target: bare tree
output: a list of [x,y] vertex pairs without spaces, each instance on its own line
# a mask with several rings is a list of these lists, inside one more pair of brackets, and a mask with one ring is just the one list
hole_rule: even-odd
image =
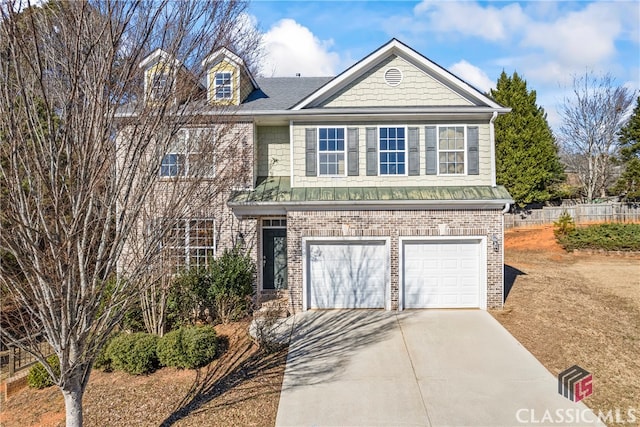
[[[94,359],[131,304],[141,294],[153,293],[163,274],[155,266],[162,265],[163,246],[178,218],[200,213],[220,200],[233,185],[246,185],[237,167],[239,133],[233,125],[233,110],[211,112],[204,99],[203,73],[198,64],[215,49],[227,44],[247,5],[236,1],[121,1],[47,2],[41,7],[24,7],[5,2],[0,9],[0,199],[0,286],[2,306],[1,341],[33,353],[49,372],[64,394],[67,426],[82,426],[82,400]],[[188,179],[160,177],[162,159],[186,127],[213,129],[215,138],[202,131],[189,141],[198,153]],[[145,97],[139,62],[157,47],[165,52],[163,65],[169,76],[177,76],[150,103]],[[42,336],[50,344],[60,363],[60,375],[48,365],[38,343]],[[207,185],[206,179],[215,152],[215,185]],[[245,41],[239,44],[249,51],[258,44]]]
[[559,112],[562,118],[562,124],[559,130],[559,137],[564,153],[565,160],[576,170],[586,198],[590,201],[599,196],[604,196],[607,185],[611,184],[612,160],[616,155],[618,133],[626,118],[633,100],[633,93],[625,86],[617,86],[613,77],[609,74],[599,76],[590,71],[581,76],[573,76],[573,95],[565,99]]

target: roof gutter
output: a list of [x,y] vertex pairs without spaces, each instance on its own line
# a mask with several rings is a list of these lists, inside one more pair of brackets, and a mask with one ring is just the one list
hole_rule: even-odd
[[232,209],[237,216],[260,215],[283,213],[292,210],[395,210],[413,210],[419,208],[427,208],[435,210],[460,209],[468,209],[493,210],[503,208],[508,209],[513,200],[499,199],[493,200],[433,200],[429,201],[421,200],[391,200],[387,201],[371,200],[319,201],[290,202],[242,202],[238,203],[228,202],[228,206]]
[[[421,116],[446,115],[462,115],[477,116],[483,114],[491,115],[504,114],[510,112],[511,108],[473,107],[413,107],[377,108],[324,108],[297,110],[266,110],[232,109],[225,111],[211,109],[200,111],[194,111],[193,114],[203,116],[230,116],[269,117],[267,116],[280,117],[286,119],[291,119],[301,117],[323,118],[350,115],[349,119],[352,119],[354,115],[360,115],[368,117],[382,115],[393,117],[410,115]],[[123,118],[136,117],[137,113],[133,111],[116,113],[116,117]]]

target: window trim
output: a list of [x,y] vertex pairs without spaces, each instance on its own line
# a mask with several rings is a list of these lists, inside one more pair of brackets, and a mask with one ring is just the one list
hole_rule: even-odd
[[[332,178],[341,177],[346,177],[348,168],[347,160],[347,150],[348,146],[347,133],[347,126],[318,126],[316,129],[317,133],[316,148],[317,156],[316,163],[317,169],[317,177],[334,177]],[[343,150],[327,151],[320,151],[320,129],[342,129],[344,137],[343,144]],[[321,154],[339,154],[342,153],[343,155],[344,170],[342,174],[322,174],[320,167],[320,160]]]
[[[468,124],[437,124],[436,127],[436,152],[437,176],[467,176],[468,158],[467,146],[468,144],[467,138],[468,138],[467,132]],[[464,171],[461,173],[442,173],[440,170],[440,131],[439,133],[441,127],[462,127],[464,135],[464,142],[462,150],[442,150],[442,152],[462,152],[464,157]]]
[[[396,125],[391,124],[387,125],[377,125],[377,164],[378,172],[377,176],[386,177],[407,177],[408,175],[408,125]],[[380,130],[383,128],[397,128],[404,128],[404,174],[381,174],[381,163],[380,156],[383,150],[380,147],[381,141]],[[386,152],[401,152],[401,150],[384,150]]]
[[[214,99],[217,101],[232,101],[234,98],[234,86],[233,82],[234,78],[234,71],[224,71],[220,70],[213,73]],[[229,74],[228,83],[218,84],[217,81],[217,77],[222,74]],[[218,89],[226,87],[227,85],[229,88],[229,97],[224,96],[220,96],[221,94]]]
[[[185,132],[184,146],[185,150],[181,152],[178,150],[172,149],[168,152],[164,153],[160,161],[160,167],[158,172],[161,179],[191,178],[212,179],[216,177],[216,172],[215,153],[212,155],[211,174],[200,176],[195,176],[190,173],[190,164],[189,157],[201,153],[198,151],[189,151],[189,141],[192,132],[203,131],[207,131],[211,132],[214,148],[215,150],[215,132],[214,128],[206,127],[186,127],[178,130],[174,137],[178,138],[178,133]],[[162,170],[165,157],[170,155],[182,156],[184,160],[182,164],[182,173],[180,173],[179,163],[176,163],[179,172],[174,175],[166,175],[162,174]]]
[[[199,250],[211,251],[213,258],[216,258],[218,253],[218,240],[216,235],[217,231],[216,227],[217,221],[215,217],[211,216],[196,216],[192,217],[181,217],[177,218],[157,217],[152,221],[153,227],[158,227],[165,228],[169,223],[172,227],[168,230],[161,231],[162,237],[157,243],[159,246],[163,268],[169,268],[171,276],[177,274],[195,267],[207,267],[207,257],[204,265],[197,263],[192,265],[192,258],[197,259],[200,257],[192,255],[192,251]],[[199,246],[191,245],[191,222],[206,222],[206,225],[210,231],[211,246]],[[176,229],[180,231],[180,237],[174,242],[171,241],[171,237]],[[176,260],[180,260],[185,262],[176,262]]]
[[159,71],[149,71],[145,72],[145,98],[149,101],[161,101],[164,99],[163,96],[156,96],[157,92],[153,89],[157,86],[154,84],[157,80],[157,76],[164,76],[165,82],[165,90],[167,91],[166,95],[170,95],[173,91],[171,79],[169,72]]

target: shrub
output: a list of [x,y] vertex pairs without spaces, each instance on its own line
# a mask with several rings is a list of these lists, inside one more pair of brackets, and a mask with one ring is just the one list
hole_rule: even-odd
[[158,361],[156,351],[158,336],[141,333],[122,333],[113,338],[107,347],[106,356],[111,362],[113,369],[121,370],[130,374],[137,375],[150,373],[156,370],[158,366]]
[[96,357],[93,364],[93,368],[101,370],[105,372],[110,372],[113,370],[111,358],[108,354],[107,350],[110,343],[116,335],[111,335],[108,339],[104,346],[101,348]]
[[157,349],[157,354],[160,365],[170,367],[184,367],[184,351],[182,342],[183,332],[183,328],[174,330],[166,334],[158,340]]
[[560,243],[569,251],[577,249],[598,249],[610,251],[640,251],[640,224],[621,224],[602,224],[579,228],[567,235],[559,238]]
[[158,343],[158,356],[160,363],[164,366],[168,366],[180,368],[193,369],[205,365],[216,358],[217,350],[217,337],[214,329],[210,326],[192,326],[188,327],[183,327],[177,330],[170,332],[161,338]]
[[210,326],[194,326],[196,327],[185,328],[183,336],[183,346],[185,350],[186,357],[188,364],[187,368],[194,368],[203,366],[215,359],[217,352],[217,338],[215,330]]
[[218,320],[224,323],[235,320],[247,314],[250,307],[251,296],[253,292],[253,283],[255,272],[255,266],[249,255],[241,252],[240,248],[236,247],[232,250],[225,250],[223,254],[212,263],[209,269],[210,277],[210,285],[208,292],[210,307]]
[[208,273],[204,269],[193,268],[182,272],[173,280],[167,298],[167,321],[169,330],[183,326],[190,325],[202,315],[202,307],[206,305],[207,293],[207,289],[209,285]]
[[[27,376],[27,383],[29,387],[39,389],[49,387],[55,384],[49,373],[41,363],[38,363],[33,366],[30,369]],[[59,359],[56,355],[52,355],[45,359],[58,376],[60,373]]]
[[574,221],[571,215],[565,210],[560,216],[557,221],[553,223],[554,225],[554,235],[557,239],[561,237],[566,236],[572,233],[576,230],[576,226]]

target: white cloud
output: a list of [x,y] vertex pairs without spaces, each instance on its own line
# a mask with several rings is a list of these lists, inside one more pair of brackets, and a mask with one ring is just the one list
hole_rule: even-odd
[[448,68],[454,74],[481,91],[488,92],[496,84],[487,75],[487,74],[478,67],[471,64],[465,60],[461,60]]
[[506,40],[514,30],[526,23],[527,19],[519,4],[515,3],[506,5],[501,8],[490,6],[485,7],[473,2],[450,2],[425,0],[414,8],[414,13],[418,19],[428,18],[429,23],[423,28],[442,33],[457,33],[468,36],[474,36],[493,41]]
[[306,77],[319,76],[331,76],[336,74],[340,61],[338,53],[330,51],[333,41],[318,39],[308,28],[301,25],[292,19],[283,19],[270,28],[263,36],[263,45],[265,53],[261,69],[261,74],[267,76],[295,76],[297,72]]
[[621,8],[609,3],[594,3],[588,5],[585,9],[569,13],[551,22],[539,22],[533,23],[526,29],[526,33],[522,42],[522,46],[542,48],[550,56],[563,64],[577,66],[591,66],[611,58],[616,52],[615,41],[623,30],[620,15],[625,13],[626,7]]

